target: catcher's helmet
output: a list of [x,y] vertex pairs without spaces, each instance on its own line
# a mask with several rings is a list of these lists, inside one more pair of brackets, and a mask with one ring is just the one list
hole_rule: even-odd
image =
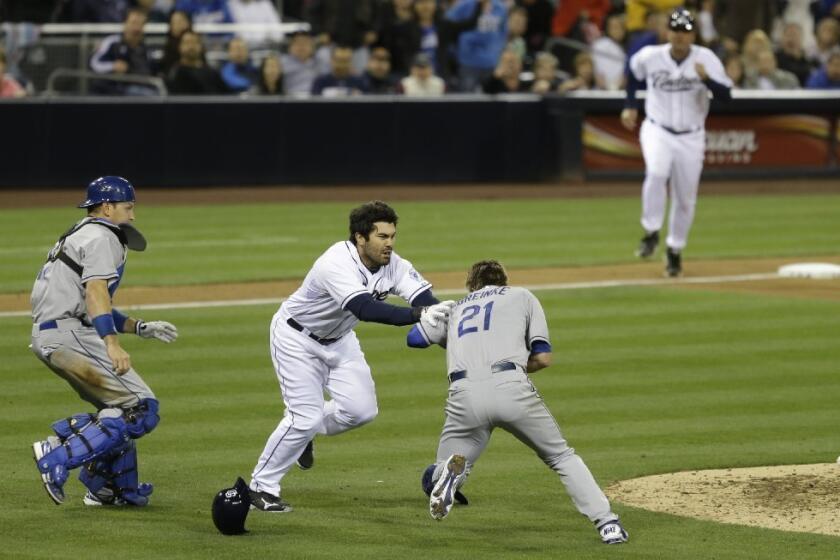
[[212,517],[214,524],[219,531],[226,535],[234,535],[246,533],[245,522],[251,505],[249,488],[242,478],[238,477],[233,487],[223,489],[216,494],[212,506]]
[[689,32],[696,31],[696,25],[695,20],[689,11],[684,8],[678,8],[672,12],[669,22],[669,30],[676,31]]
[[79,208],[86,208],[106,202],[131,202],[135,201],[135,194],[133,185],[127,180],[118,176],[103,176],[92,181],[87,188],[87,199],[78,205]]

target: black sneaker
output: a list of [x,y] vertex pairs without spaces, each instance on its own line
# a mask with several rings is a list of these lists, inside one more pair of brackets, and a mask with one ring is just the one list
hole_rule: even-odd
[[314,448],[312,439],[307,445],[299,457],[296,462],[299,468],[303,470],[307,470],[312,468],[314,464]]
[[666,267],[665,272],[666,276],[674,278],[674,277],[678,277],[682,274],[681,257],[681,253],[674,250],[669,247],[666,252]]
[[285,513],[293,511],[291,505],[285,502],[278,496],[274,496],[266,492],[253,491],[250,491],[251,509],[257,509],[265,512],[278,513]]
[[636,256],[642,258],[648,258],[653,255],[659,243],[659,231],[655,231],[644,236],[641,240],[638,248],[636,252]]

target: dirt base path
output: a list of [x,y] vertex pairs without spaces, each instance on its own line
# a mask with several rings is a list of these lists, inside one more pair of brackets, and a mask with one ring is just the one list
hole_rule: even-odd
[[631,506],[659,512],[719,522],[798,532],[805,532],[840,536],[840,465],[832,463],[680,472],[645,477],[618,482],[605,490],[610,499]]
[[[682,279],[663,280],[663,264],[659,260],[627,264],[580,267],[512,269],[508,271],[511,284],[530,286],[561,285],[606,282],[662,281],[662,285],[682,289],[697,289],[755,293],[802,298],[840,300],[840,279],[828,280],[793,279],[780,278],[752,281],[691,283],[695,279],[758,274],[773,274],[783,265],[798,262],[824,262],[840,264],[840,255],[822,257],[688,261],[684,263],[685,275]],[[116,304],[122,306],[249,299],[278,298],[290,295],[300,284],[300,279],[282,281],[149,287],[122,286],[117,294]],[[465,271],[430,273],[426,275],[438,290],[458,290],[464,287]],[[0,311],[7,312],[25,311],[29,309],[29,292],[10,294],[0,294]]]

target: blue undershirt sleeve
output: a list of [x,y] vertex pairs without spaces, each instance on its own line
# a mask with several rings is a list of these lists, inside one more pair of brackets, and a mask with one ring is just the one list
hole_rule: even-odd
[[356,316],[360,321],[373,322],[397,326],[403,326],[416,323],[419,319],[422,307],[405,307],[388,304],[377,300],[369,293],[364,293],[353,298],[346,303],[345,308]]
[[624,105],[625,108],[634,109],[638,109],[640,105],[640,100],[636,98],[636,92],[641,89],[644,89],[645,83],[634,76],[632,72],[628,71],[626,75],[627,80],[626,91],[626,97]]
[[536,341],[532,343],[531,350],[531,355],[543,353],[548,353],[552,351],[550,343],[543,341]]
[[725,85],[710,78],[708,78],[703,82],[712,93],[714,98],[720,101],[727,102],[732,100],[731,89]]
[[417,295],[412,302],[411,302],[413,306],[425,307],[437,304],[440,301],[432,294],[431,287],[426,290]]

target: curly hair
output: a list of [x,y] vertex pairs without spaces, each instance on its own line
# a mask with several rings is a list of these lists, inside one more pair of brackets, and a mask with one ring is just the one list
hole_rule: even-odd
[[374,229],[374,223],[379,222],[392,223],[395,227],[398,221],[398,217],[396,213],[389,205],[382,201],[378,200],[374,200],[356,208],[351,211],[349,219],[349,240],[355,244],[355,236],[358,232],[366,241]]
[[495,260],[483,260],[473,264],[467,276],[466,283],[466,287],[470,292],[475,291],[489,285],[498,286],[506,286],[508,281],[505,269],[502,264]]

